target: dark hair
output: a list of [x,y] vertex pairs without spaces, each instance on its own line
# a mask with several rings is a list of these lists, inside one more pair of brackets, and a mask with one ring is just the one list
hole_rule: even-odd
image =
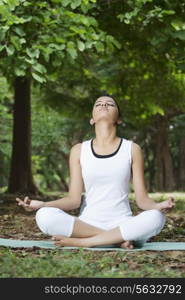
[[116,104],[116,105],[118,109],[118,118],[121,118],[122,117],[120,107],[118,103],[112,95],[106,93],[99,96],[100,97],[109,97],[113,99]]
[[115,102],[117,106],[118,110],[118,117],[121,118],[121,112],[120,107],[117,101],[113,98],[112,98]]

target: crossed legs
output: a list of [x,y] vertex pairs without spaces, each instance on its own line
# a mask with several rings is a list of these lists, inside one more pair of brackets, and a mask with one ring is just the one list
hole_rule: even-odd
[[145,241],[151,237],[159,233],[162,229],[165,223],[165,218],[163,214],[159,211],[154,209],[152,210],[145,211],[136,216],[131,216],[118,226],[110,230],[105,230],[88,224],[82,221],[75,217],[70,215],[59,209],[55,208],[49,208],[45,207],[38,210],[36,214],[36,221],[39,228],[46,234],[53,236],[56,245],[61,246],[68,246],[91,247],[102,245],[118,244],[124,248],[133,248],[132,241]]
[[[59,240],[62,247],[62,243],[70,245],[75,245],[75,246],[79,245],[86,247],[86,246],[91,247],[95,244],[96,245],[100,245],[102,244],[101,240],[102,238],[101,234],[109,232],[105,230],[91,225],[87,223],[82,221],[76,217],[72,216],[57,208],[45,207],[38,210],[36,214],[36,222],[39,228],[44,234],[51,235],[56,242],[57,245]],[[119,228],[117,228],[116,232],[110,232],[110,236],[119,236],[115,240],[113,239],[112,243],[121,243],[120,246],[126,248],[133,248],[131,241],[124,241],[120,234]],[[107,244],[111,244],[111,239],[109,239],[109,235],[106,234]],[[98,240],[96,243],[96,239],[90,239],[97,236]]]
[[[122,243],[122,247],[128,248],[126,247],[131,248],[133,247],[130,241],[126,243],[123,238],[120,231],[119,227],[116,227],[116,228],[106,231],[105,230],[101,232],[94,234],[90,236],[81,238],[77,237],[75,239],[74,235],[78,237],[78,233],[74,234],[74,231],[71,237],[67,237],[59,235],[60,236],[55,236],[54,235],[53,240],[57,241],[54,243],[59,246],[71,246],[88,247],[92,247],[102,245],[118,244]],[[79,226],[85,230],[86,230],[86,225],[82,224],[77,225],[79,223],[83,221],[77,220],[76,222],[76,227]],[[92,228],[92,231],[97,231]]]

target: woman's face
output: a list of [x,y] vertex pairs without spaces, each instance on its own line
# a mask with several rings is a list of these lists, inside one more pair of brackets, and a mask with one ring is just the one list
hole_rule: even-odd
[[110,120],[114,123],[117,122],[118,118],[118,114],[119,114],[117,106],[115,102],[112,98],[107,96],[104,96],[97,99],[94,104],[92,112],[92,116],[95,123],[99,120],[103,118],[104,119]]

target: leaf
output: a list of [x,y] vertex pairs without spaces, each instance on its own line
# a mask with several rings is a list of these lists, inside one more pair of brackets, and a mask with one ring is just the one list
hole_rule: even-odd
[[18,76],[24,76],[26,73],[24,70],[17,68],[15,68],[15,75]]
[[20,38],[19,42],[20,40],[20,44],[25,44],[26,43],[26,39],[22,38]]
[[36,63],[35,59],[31,58],[33,59],[25,58],[25,61],[30,64],[32,65]]
[[71,2],[71,8],[74,9],[78,7],[79,5],[80,7],[81,1],[82,0],[74,0],[72,1]]
[[27,48],[26,51],[26,52],[30,58],[34,58],[34,57],[38,58],[40,53],[39,49],[31,49]]
[[98,41],[99,42],[96,42],[95,46],[97,51],[99,52],[103,52],[104,50],[104,44],[102,42]]
[[10,27],[11,26],[5,25],[7,26],[2,26],[1,29],[2,31],[7,32],[8,32],[8,31]]
[[175,11],[173,10],[164,10],[163,9],[162,14],[170,15],[174,15],[175,13]]
[[[61,60],[57,59],[53,59],[51,63],[53,64],[51,65],[55,68],[58,67],[62,65],[62,60],[60,59]],[[52,78],[52,75],[51,76]],[[56,79],[55,78],[55,80],[56,80]]]
[[14,35],[10,37],[11,42],[14,46],[16,49],[17,50],[19,51],[21,48],[21,46],[20,41],[18,36]]
[[26,6],[31,6],[33,4],[27,1],[24,1],[23,4],[23,6],[28,7]]
[[178,258],[181,253],[181,252],[177,250],[178,251],[168,251],[168,257],[174,259],[178,259]]
[[115,39],[113,39],[112,43],[119,49],[121,49],[121,44]]
[[83,13],[86,14],[91,7],[90,4],[86,4],[82,2],[81,7],[80,7]]
[[10,10],[14,10],[14,9],[19,3],[19,1],[15,0],[8,0],[6,1],[10,9]]
[[164,115],[164,111],[161,107],[154,104],[150,104],[152,105],[150,106],[152,114],[155,114],[153,115],[157,114]]
[[68,5],[70,5],[68,4],[72,1],[70,0],[63,0],[61,1],[63,6],[66,7]]
[[13,46],[11,44],[8,48],[8,46],[5,46],[8,56],[14,55],[13,54],[15,50]]
[[77,56],[77,52],[75,48],[75,45],[73,41],[69,41],[67,44],[67,51],[74,60]]
[[21,35],[21,37],[26,35],[22,28],[21,27],[17,27],[17,26],[13,29],[15,33],[16,32],[20,37]]
[[124,20],[124,16],[125,18],[124,14],[121,14],[117,15],[117,17],[120,21],[121,22],[125,21]]
[[92,48],[92,47],[95,42],[91,41],[87,41],[85,44],[85,46],[87,49]]
[[4,41],[3,40],[5,37],[5,31],[4,33],[1,29],[0,34],[0,41]]
[[82,51],[85,49],[85,45],[82,41],[78,40],[77,43],[78,48],[81,52]]
[[79,19],[82,24],[86,26],[89,26],[91,22],[90,21],[91,19],[85,16],[81,15]]
[[49,46],[51,49],[61,50],[65,49],[65,44],[61,44],[59,45],[54,43],[50,43]]
[[77,56],[77,52],[75,48],[67,48],[67,51],[74,60]]
[[2,51],[5,47],[5,45],[0,45],[0,51]]
[[42,74],[47,72],[47,70],[42,64],[36,63],[38,64],[34,64],[33,67],[34,70]]
[[185,30],[180,30],[176,32],[173,32],[171,35],[175,38],[177,38],[181,40],[185,40]]
[[35,80],[41,83],[46,82],[46,79],[37,74],[33,72],[32,71],[32,75]]
[[185,22],[181,21],[183,20],[176,19],[171,22],[171,26],[176,30],[178,31],[179,30],[185,30]]

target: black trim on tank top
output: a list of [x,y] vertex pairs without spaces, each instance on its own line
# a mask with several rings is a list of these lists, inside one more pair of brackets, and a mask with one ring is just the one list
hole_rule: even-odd
[[116,151],[110,154],[106,155],[102,155],[95,153],[94,149],[93,148],[93,139],[91,139],[91,149],[94,156],[100,158],[106,158],[111,157],[115,155],[116,155],[120,148],[123,140],[123,138],[119,138],[121,139],[120,142],[120,143]]

